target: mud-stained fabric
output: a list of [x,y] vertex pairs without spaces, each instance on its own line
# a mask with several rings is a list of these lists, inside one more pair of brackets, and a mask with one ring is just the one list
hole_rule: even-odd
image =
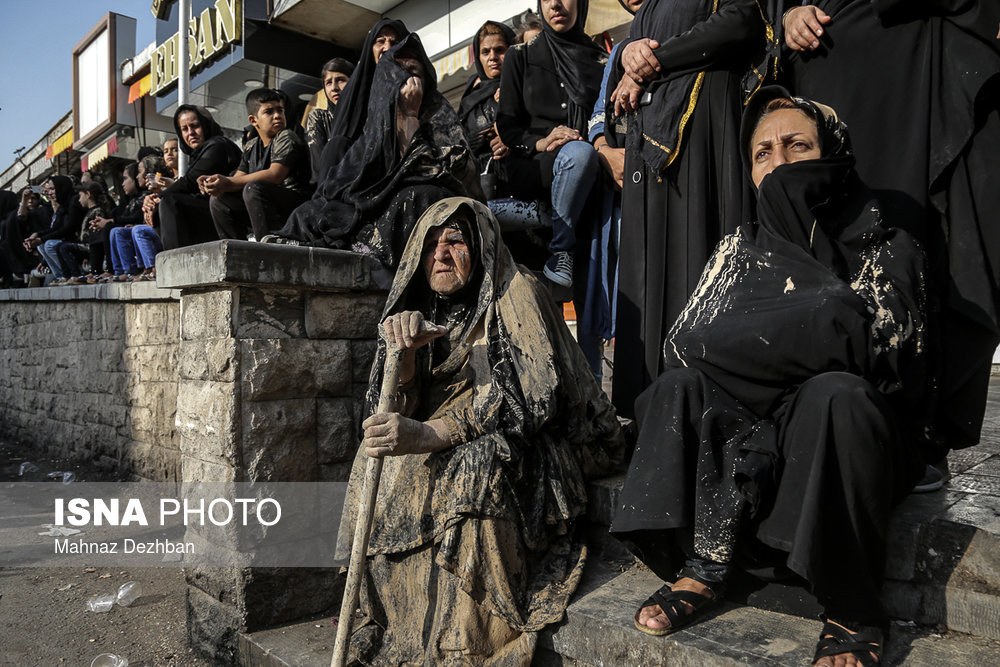
[[[615,414],[548,294],[533,276],[514,265],[490,210],[474,200],[453,197],[434,205],[422,216],[409,240],[383,315],[419,309],[428,320],[449,324],[449,334],[417,351],[415,381],[405,392],[403,413],[423,421],[441,419],[448,425],[453,447],[431,454],[385,458],[368,554],[375,564],[368,574],[369,597],[362,610],[386,635],[373,664],[448,664],[448,651],[505,657],[495,664],[529,663],[534,640],[523,636],[561,619],[586,557],[576,521],[586,510],[585,478],[608,473],[621,456],[622,442]],[[455,224],[461,229],[476,263],[468,286],[449,298],[429,290],[420,261],[425,238],[436,227]],[[353,468],[338,546],[339,554],[349,553],[367,457],[360,451]],[[386,351],[381,342],[369,381],[368,406],[377,406]],[[443,590],[474,610],[460,618],[437,598]],[[397,564],[435,585],[397,584]],[[499,640],[484,647],[476,624],[480,624]],[[406,600],[411,613],[395,617],[385,608],[401,604]],[[417,601],[399,588],[428,590]],[[509,636],[496,630],[497,618],[510,630]],[[456,618],[446,624],[439,616],[445,612]]]
[[[847,129],[830,109],[796,98],[797,106],[818,121],[822,158],[779,166],[759,184],[758,222],[724,238],[709,262],[693,295],[663,345],[666,370],[637,401],[640,435],[612,530],[642,544],[644,532],[682,529],[692,534],[694,556],[722,563],[732,562],[747,536],[788,554],[786,565],[811,582],[820,600],[848,618],[875,620],[889,508],[909,489],[922,470],[925,454],[914,444],[921,425],[925,323],[924,255],[905,231],[883,227],[877,203],[855,175]],[[769,99],[787,94],[782,89],[764,90],[745,116],[752,120]],[[745,118],[743,146],[748,146],[753,127]]]
[[[420,213],[432,204],[446,197],[458,195],[481,196],[477,170],[456,113],[436,88],[434,69],[416,35],[411,34],[384,55],[376,67],[368,104],[368,115],[362,135],[349,147],[343,158],[318,186],[312,199],[296,209],[278,234],[306,245],[355,250],[373,255],[391,269],[397,266],[401,252]],[[426,75],[420,111],[420,125],[405,151],[401,151],[397,134],[397,110],[400,90],[411,75],[396,61],[396,57],[413,57],[421,62]]]

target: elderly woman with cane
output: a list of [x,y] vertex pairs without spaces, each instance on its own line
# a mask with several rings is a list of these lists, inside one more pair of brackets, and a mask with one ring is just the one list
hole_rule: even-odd
[[381,340],[371,376],[368,406],[378,406],[388,348],[401,347],[397,411],[374,413],[364,421],[364,436],[351,478],[338,547],[339,556],[350,548],[361,494],[361,482],[369,457],[383,457],[382,479],[377,494],[361,597],[362,616],[351,638],[353,658],[367,664],[530,663],[539,629],[560,620],[582,573],[586,551],[578,520],[586,509],[586,478],[609,472],[621,456],[622,441],[616,417],[550,298],[534,277],[514,265],[489,208],[468,198],[449,198],[431,206],[419,219],[406,247],[386,307]]

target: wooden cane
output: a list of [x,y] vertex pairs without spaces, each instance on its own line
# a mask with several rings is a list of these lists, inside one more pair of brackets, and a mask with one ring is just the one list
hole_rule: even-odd
[[[368,457],[363,487],[340,615],[331,667],[344,667],[353,617],[358,604],[361,584],[366,566],[366,557],[374,513],[374,509],[383,463],[383,457]],[[392,412],[396,410],[399,379],[399,366],[403,350],[386,342],[387,352],[377,413]],[[421,333],[431,333],[441,330],[436,325],[425,321]]]

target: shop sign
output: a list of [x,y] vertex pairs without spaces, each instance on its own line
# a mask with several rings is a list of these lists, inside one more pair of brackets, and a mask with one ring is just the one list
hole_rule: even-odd
[[[240,40],[242,25],[242,0],[216,0],[214,7],[207,7],[199,16],[192,19],[189,26],[189,37],[190,71],[196,71],[205,65],[219,52],[228,45]],[[155,95],[176,81],[179,75],[178,61],[179,47],[179,32],[158,46],[152,55],[151,66],[151,84],[150,93]]]
[[167,18],[170,5],[176,0],[153,0],[151,10],[154,17],[162,20]]

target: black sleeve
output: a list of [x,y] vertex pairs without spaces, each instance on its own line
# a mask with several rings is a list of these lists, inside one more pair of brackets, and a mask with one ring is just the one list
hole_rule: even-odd
[[660,46],[653,51],[663,68],[661,75],[687,73],[702,70],[722,60],[731,60],[735,50],[756,40],[762,40],[764,23],[761,11],[756,0],[720,0],[718,11],[686,32],[666,39],[649,36],[660,42]]
[[65,214],[57,217],[56,225],[39,236],[44,241],[71,236],[82,228],[84,218],[87,212],[79,203],[79,194],[74,194]]
[[529,155],[535,153],[535,144],[546,135],[540,134],[531,127],[531,118],[528,112],[523,98],[524,80],[526,73],[527,56],[525,47],[510,49],[505,57],[501,78],[500,97],[496,121],[499,136],[508,147],[521,147]]
[[235,153],[239,149],[227,139],[219,141],[214,141],[203,150],[196,160],[189,165],[187,172],[184,176],[180,177],[170,186],[164,190],[164,194],[169,193],[180,193],[199,194],[197,180],[199,176],[219,174],[229,175],[234,171]]
[[283,165],[293,171],[307,158],[306,147],[300,138],[290,129],[285,129],[278,134],[274,139],[271,148],[271,163],[278,163]]

